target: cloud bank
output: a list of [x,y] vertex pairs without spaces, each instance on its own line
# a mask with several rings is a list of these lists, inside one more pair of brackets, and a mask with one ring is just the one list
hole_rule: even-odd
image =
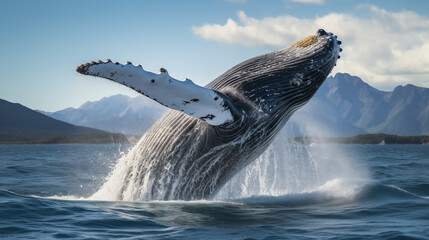
[[364,18],[342,13],[333,13],[312,19],[299,18],[288,15],[258,19],[249,17],[242,11],[238,12],[238,21],[229,18],[224,25],[216,24],[206,24],[202,26],[194,26],[192,29],[195,34],[207,40],[230,44],[236,44],[250,47],[259,46],[271,46],[277,48],[285,47],[307,36],[315,33],[317,29],[322,28],[339,36],[343,43],[342,47],[344,51],[333,72],[347,72],[361,77],[375,87],[388,90],[397,85],[411,83],[421,86],[429,87],[429,18],[410,11],[390,12],[372,5],[363,5],[358,7],[368,9],[369,16]]

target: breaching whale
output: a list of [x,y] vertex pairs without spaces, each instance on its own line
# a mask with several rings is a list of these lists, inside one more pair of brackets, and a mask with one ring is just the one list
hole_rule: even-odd
[[113,172],[111,178],[115,178],[115,187],[108,183],[100,190],[109,194],[113,200],[189,200],[206,199],[214,196],[218,191],[234,174],[257,158],[269,145],[293,113],[307,102],[321,85],[334,67],[339,56],[341,42],[332,34],[320,29],[316,33],[286,48],[250,59],[235,66],[204,87],[195,85],[191,80],[180,81],[171,77],[165,69],[161,68],[159,75],[146,71],[140,66],[135,66],[131,63],[121,64],[108,60],[83,64],[77,67],[77,73],[105,78],[129,87],[171,109],[152,126],[140,140],[121,165],[120,170]]

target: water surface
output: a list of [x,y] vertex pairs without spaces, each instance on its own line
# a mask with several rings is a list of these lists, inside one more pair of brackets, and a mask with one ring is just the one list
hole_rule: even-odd
[[429,239],[429,146],[411,145],[317,145],[311,146],[278,144],[271,147],[252,165],[241,172],[225,186],[217,196],[212,199],[203,201],[165,201],[133,202],[95,200],[92,196],[101,187],[119,159],[130,146],[110,145],[0,145],[0,238],[47,239],[67,238],[76,239],[110,239],[114,238],[135,239]]

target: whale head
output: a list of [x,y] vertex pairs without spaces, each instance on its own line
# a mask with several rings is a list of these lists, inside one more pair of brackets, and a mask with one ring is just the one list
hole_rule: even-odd
[[337,40],[336,36],[328,33],[321,28],[315,34],[293,44],[291,46],[276,53],[274,57],[278,59],[280,57],[282,60],[278,67],[274,66],[270,69],[268,74],[275,75],[276,78],[261,82],[262,87],[270,85],[272,91],[260,98],[265,101],[264,104],[260,104],[266,111],[272,114],[293,112],[294,111],[309,101],[328,76],[336,64],[337,59],[340,59],[339,54],[342,50],[340,47],[341,41]]
[[[281,122],[285,123],[293,112],[308,102],[330,73],[335,65],[341,51],[340,45],[341,41],[337,40],[336,36],[321,29],[319,29],[315,34],[293,44],[286,48],[250,59],[235,66],[213,81],[208,86],[224,93],[234,100],[236,105],[247,105],[242,103],[240,99],[245,99],[250,102],[270,118],[273,123],[277,125]],[[238,97],[231,93],[231,89],[236,89],[242,96]]]

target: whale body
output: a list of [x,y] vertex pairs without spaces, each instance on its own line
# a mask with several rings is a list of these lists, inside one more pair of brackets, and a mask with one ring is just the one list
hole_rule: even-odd
[[334,67],[339,56],[341,42],[332,34],[320,29],[315,34],[286,48],[250,59],[235,66],[204,87],[197,86],[191,80],[179,81],[171,77],[165,69],[161,69],[159,74],[148,72],[139,66],[135,66],[128,62],[124,64],[114,63],[109,60],[82,64],[76,70],[83,74],[101,77],[123,84],[141,93],[170,108],[143,136],[118,169],[110,177],[115,178],[116,186],[104,187],[103,191],[111,195],[114,200],[188,200],[207,199],[213,197],[228,180],[241,169],[256,159],[269,145],[293,113],[310,100]]

